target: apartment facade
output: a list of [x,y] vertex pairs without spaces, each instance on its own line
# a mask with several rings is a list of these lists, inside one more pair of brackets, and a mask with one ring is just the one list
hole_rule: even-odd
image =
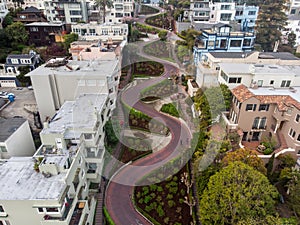
[[106,8],[106,11],[105,22],[112,23],[123,23],[124,21],[124,19],[129,19],[133,17],[134,17],[135,8],[135,4],[133,0],[113,0],[113,7],[111,8]]
[[128,24],[112,24],[107,23],[105,24],[99,24],[96,22],[92,22],[85,24],[81,23],[73,24],[71,26],[72,33],[74,33],[78,34],[79,40],[95,41],[98,40],[107,41],[109,38],[113,41],[120,41],[127,40],[128,32]]
[[[109,51],[103,52],[97,52],[100,54],[95,54],[91,51],[85,51],[84,57],[88,58],[88,61],[70,60],[63,58],[50,59],[48,62],[27,74],[31,79],[35,96],[42,121],[43,121],[47,118],[51,118],[62,105],[66,101],[71,101],[77,98],[81,94],[101,93],[108,94],[110,99],[109,101],[112,107],[115,108],[119,79],[121,72],[122,50],[127,41],[123,41],[117,46],[111,46]],[[74,55],[77,51],[76,49]]]
[[47,20],[43,13],[43,11],[36,8],[36,7],[31,6],[18,13],[17,14],[17,18],[14,19],[14,21],[18,21],[27,24],[27,23],[38,22],[47,22]]
[[67,225],[78,224],[93,224],[96,201],[97,190],[90,189],[91,182],[100,185],[102,179],[103,158],[105,150],[104,143],[104,126],[110,115],[111,107],[109,103],[107,94],[83,94],[73,101],[67,101],[50,121],[45,124],[44,128],[40,134],[42,144],[32,157],[14,157],[1,164],[0,180],[2,184],[0,188],[0,208],[1,222],[4,224],[41,224],[45,225],[50,224],[63,224]]
[[[7,159],[11,157],[20,156],[30,156],[34,154],[35,148],[28,121],[23,118],[11,118],[5,119],[0,117],[0,159]],[[22,148],[19,147],[22,146]]]
[[248,6],[245,4],[243,5],[236,5],[236,9],[235,16],[234,20],[238,22],[238,25],[239,23],[241,27],[241,31],[253,32],[257,18],[259,10],[259,7],[257,6]]
[[291,89],[273,89],[260,87],[258,88],[247,88],[245,85],[241,85],[231,90],[233,95],[232,106],[229,113],[222,115],[225,121],[229,130],[240,129],[242,132],[242,141],[260,141],[265,137],[274,138],[277,142],[278,148],[282,151],[287,150],[298,153],[300,150],[300,128],[299,124],[300,120],[300,102],[299,87],[295,87]]
[[193,51],[194,57],[194,61],[196,64],[201,61],[205,59],[205,55],[209,52],[249,52],[253,50],[254,43],[255,37],[254,33],[250,32],[236,32],[232,31],[232,27],[228,25],[224,24],[219,24],[212,28],[213,29],[208,29],[202,30],[202,34],[196,38],[194,47]]

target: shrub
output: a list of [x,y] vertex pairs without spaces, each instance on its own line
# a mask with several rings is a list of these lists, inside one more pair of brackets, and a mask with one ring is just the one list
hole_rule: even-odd
[[146,187],[141,188],[143,189],[143,195],[147,195],[149,193],[149,189],[150,188]]
[[171,208],[176,205],[175,201],[171,200],[168,201],[168,206]]
[[173,199],[173,195],[172,194],[168,194],[167,197],[167,199]]
[[146,204],[152,199],[151,196],[147,195],[149,196],[145,196],[144,203]]
[[265,154],[263,155],[268,155],[272,153],[274,151],[270,148],[266,148],[263,153]]
[[153,184],[150,185],[150,190],[152,191],[156,191],[157,189],[157,185]]
[[165,225],[166,224],[169,224],[169,217],[166,217],[164,220]]
[[159,205],[156,210],[159,216],[159,217],[163,217],[165,214],[164,210],[163,210],[161,205]]
[[158,186],[157,189],[158,192],[162,192],[163,190],[164,189],[160,186]]
[[178,111],[174,105],[175,104],[169,103],[168,104],[164,104],[161,109],[160,111],[164,112],[176,117],[179,117],[179,113]]

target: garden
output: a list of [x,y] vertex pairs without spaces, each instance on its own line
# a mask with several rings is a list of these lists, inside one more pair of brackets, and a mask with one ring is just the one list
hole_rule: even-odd
[[[124,163],[128,163],[130,161],[135,160],[151,153],[152,153],[151,146],[147,141],[141,138],[135,137],[124,137],[123,140],[123,144],[122,148],[123,148],[122,152],[122,156],[120,160],[120,161]],[[137,136],[143,136],[143,134],[141,133],[137,133]]]
[[[192,217],[189,204],[191,204],[191,208],[194,204],[189,203],[188,199],[191,199],[190,194],[190,188],[189,177],[187,177],[187,167],[185,166],[176,174],[159,183],[146,186],[136,186],[134,193],[134,200],[138,210],[149,219],[150,219],[152,223],[156,225],[160,224],[177,225],[188,225],[193,221]],[[159,180],[161,174],[157,173],[151,177],[146,178],[152,181],[156,175]]]
[[153,61],[147,61],[143,62],[139,62],[132,64],[132,78],[143,77],[156,76],[160,76],[163,74],[164,70],[164,66],[160,63]]
[[173,82],[167,79],[166,79],[161,82],[152,86],[150,86],[141,91],[141,97],[142,99],[150,96],[153,97],[157,97],[162,98],[172,96],[170,95],[178,93],[178,86],[173,84]]
[[138,23],[137,24],[136,22],[135,27],[139,32],[154,34],[155,34],[159,33],[159,29],[157,29],[153,27],[146,25]]
[[177,103],[167,103],[169,104],[164,104],[160,110],[160,111],[171,115],[175,117],[179,117],[179,112],[176,107],[175,104]]
[[124,105],[124,111],[125,115],[129,115],[128,121],[128,125],[133,129],[135,129],[158,134],[167,135],[169,132],[169,130],[164,124],[157,120],[153,119],[150,117],[141,112],[130,107],[126,105]]
[[139,14],[144,15],[154,14],[159,12],[159,10],[150,6],[146,5],[141,5],[141,8]]
[[172,28],[172,22],[171,17],[170,17],[165,13],[163,14],[161,14],[151,17],[148,18],[144,21],[148,24],[156,27],[161,28],[167,29]]
[[157,41],[152,43],[151,43],[147,45],[143,48],[143,51],[147,54],[152,55],[152,56],[167,60],[173,62],[174,62],[174,60],[172,56],[172,53],[170,43],[169,43],[162,41]]

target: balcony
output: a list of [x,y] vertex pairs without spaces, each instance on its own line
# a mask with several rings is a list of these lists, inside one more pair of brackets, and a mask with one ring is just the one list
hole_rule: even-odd
[[222,118],[226,124],[227,130],[236,130],[238,128],[238,124],[233,123],[229,120],[228,116],[229,118],[229,112],[222,112]]
[[80,225],[84,224],[84,219],[85,221],[87,216],[88,206],[87,201],[78,201],[75,208],[72,216],[69,225]]
[[65,209],[62,216],[60,217],[55,216],[46,214],[43,219],[42,224],[59,224],[64,225],[64,224],[68,225],[68,221],[67,220],[69,213],[73,207],[72,204],[74,199],[68,199],[67,203],[65,203]]

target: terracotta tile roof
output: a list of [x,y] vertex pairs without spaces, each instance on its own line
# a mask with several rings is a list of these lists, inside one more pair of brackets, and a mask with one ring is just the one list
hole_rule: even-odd
[[277,104],[279,111],[286,111],[288,107],[293,106],[300,110],[300,102],[296,101],[295,99],[288,95],[255,95],[244,85],[239,85],[239,86],[231,90],[232,94],[241,102],[243,102],[247,100],[252,97],[254,97],[264,104]]
[[240,85],[235,88],[231,90],[232,94],[241,102],[243,102],[248,99],[255,96],[252,92],[250,92],[248,88],[244,85],[242,84]]

